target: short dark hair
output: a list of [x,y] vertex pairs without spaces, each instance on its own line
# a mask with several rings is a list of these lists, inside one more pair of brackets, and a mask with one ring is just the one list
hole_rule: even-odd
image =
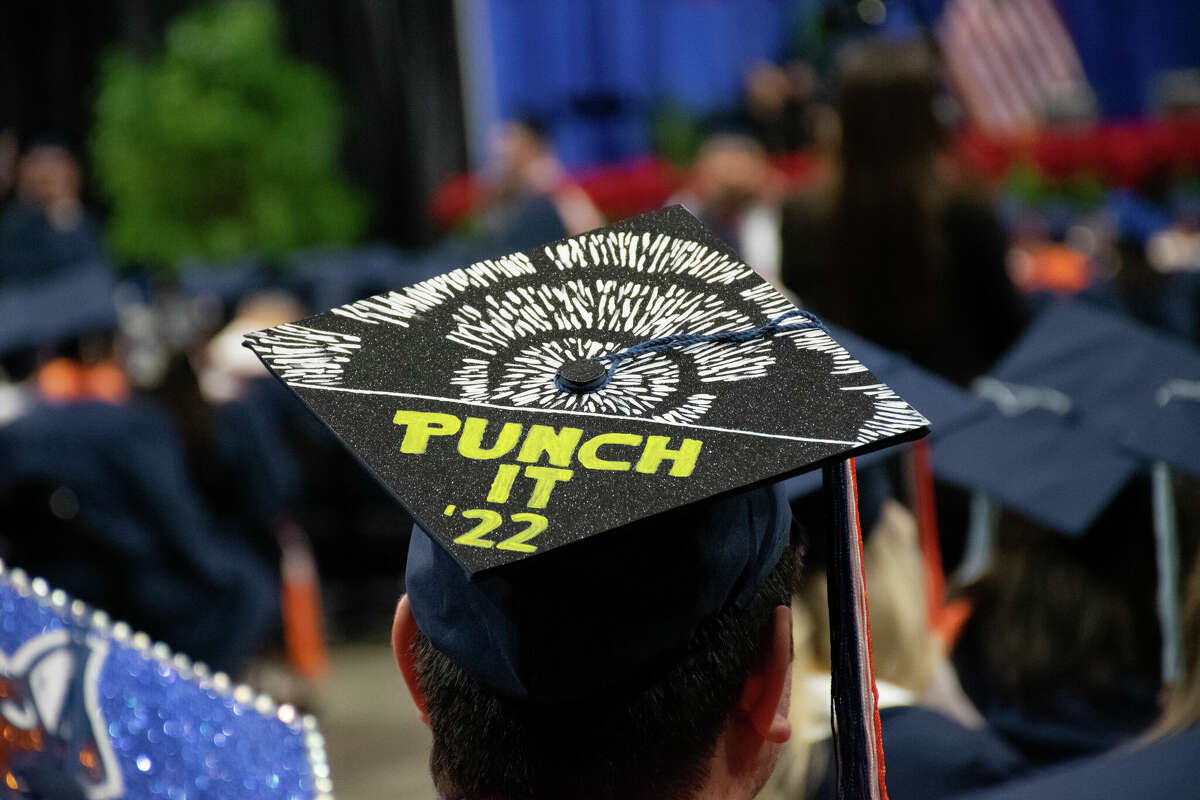
[[[640,677],[570,704],[543,705],[504,697],[474,679],[420,635],[414,645],[419,685],[426,699],[433,736],[431,771],[440,796],[476,800],[528,800],[550,797],[572,800],[641,799],[687,796],[699,788],[707,776],[707,762],[753,668],[760,663],[774,607],[790,604],[798,562],[795,535],[776,567],[745,606],[726,609],[699,627],[684,652],[675,654]],[[578,721],[574,729],[564,731],[564,720]]]

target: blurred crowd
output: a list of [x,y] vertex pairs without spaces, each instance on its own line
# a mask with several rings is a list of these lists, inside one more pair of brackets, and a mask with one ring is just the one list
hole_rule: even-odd
[[[407,252],[387,245],[301,252],[280,264],[250,257],[233,264],[185,264],[177,280],[151,279],[109,262],[101,223],[82,202],[85,177],[69,142],[0,136],[0,556],[219,669],[242,673],[267,656],[286,654],[287,672],[315,680],[323,668],[322,637],[379,636],[401,587],[408,516],[241,345],[242,334],[603,224],[602,206],[558,160],[545,125],[527,117],[498,128],[487,164],[461,196],[453,233],[433,248]],[[737,250],[745,261],[802,306],[966,392],[979,383],[1042,314],[1066,297],[1175,341],[1191,353],[1200,342],[1200,190],[1194,176],[1154,176],[1148,185],[1108,189],[1090,211],[1069,214],[982,182],[957,160],[933,57],[922,43],[867,41],[845,50],[830,75],[803,63],[757,66],[747,75],[744,107],[718,122],[662,200],[683,204]],[[863,471],[867,574],[892,797],[941,797],[1015,780],[1072,760],[1085,772],[1102,753],[1148,753],[1200,724],[1200,483],[1182,470],[1169,475],[1177,527],[1182,649],[1179,672],[1164,671],[1152,476],[1146,464],[1113,487],[1081,529],[1060,530],[1024,507],[990,508],[989,557],[980,569],[966,569],[979,520],[977,488],[937,481],[935,507],[921,508],[919,470],[897,456]],[[797,633],[793,723],[798,732],[768,792],[778,797],[831,797],[827,615],[820,552],[812,552],[794,606]],[[1072,470],[1081,466],[1031,446],[1028,470]],[[1177,437],[1200,448],[1200,416]],[[799,497],[797,516],[813,529],[823,524]],[[803,181],[787,157],[805,149]],[[1002,498],[1004,486],[979,487]]]

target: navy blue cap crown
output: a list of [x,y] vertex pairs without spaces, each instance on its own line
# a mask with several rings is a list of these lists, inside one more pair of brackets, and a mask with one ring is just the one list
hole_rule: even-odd
[[782,491],[775,487],[734,494],[648,519],[571,546],[517,570],[494,572],[474,580],[445,550],[417,525],[410,543],[406,586],[417,623],[432,644],[474,677],[505,695],[540,702],[569,701],[628,679],[657,660],[682,649],[700,625],[723,610],[746,603],[777,564],[789,540],[791,513]]

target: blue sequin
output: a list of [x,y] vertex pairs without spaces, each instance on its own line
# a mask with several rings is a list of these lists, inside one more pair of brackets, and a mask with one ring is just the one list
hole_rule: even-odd
[[[183,678],[174,667],[142,656],[134,648],[110,640],[108,654],[100,671],[98,698],[103,724],[99,734],[107,732],[123,782],[126,800],[241,800],[245,798],[313,799],[312,771],[302,731]],[[0,579],[0,650],[10,656],[28,639],[66,626],[64,620],[52,609],[32,597],[23,597],[8,583]]]

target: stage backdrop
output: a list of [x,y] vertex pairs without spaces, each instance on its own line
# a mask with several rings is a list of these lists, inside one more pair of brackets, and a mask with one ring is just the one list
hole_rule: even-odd
[[[756,60],[779,58],[814,40],[823,14],[855,5],[845,0],[602,0],[458,0],[460,34],[472,51],[467,101],[476,109],[472,125],[477,154],[487,122],[533,112],[549,123],[565,161],[575,165],[615,160],[643,153],[649,148],[647,121],[657,102],[670,99],[700,114],[737,104],[743,72]],[[1055,0],[1107,119],[1136,117],[1147,110],[1152,79],[1162,69],[1200,65],[1200,4],[1190,0]],[[937,19],[945,0],[887,0],[886,32],[897,34]]]

